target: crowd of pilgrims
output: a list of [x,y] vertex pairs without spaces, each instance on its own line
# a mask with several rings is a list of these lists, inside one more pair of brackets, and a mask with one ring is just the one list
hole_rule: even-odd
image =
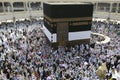
[[[65,47],[59,46],[55,48],[51,47],[51,46],[48,42],[42,30],[43,22],[42,20],[35,20],[35,19],[31,21],[27,20],[23,21],[17,21],[15,25],[13,24],[15,23],[4,23],[0,25],[0,80],[120,80],[120,37],[118,34],[120,30],[120,24],[102,22],[100,21],[93,21],[92,24],[92,31],[95,32],[104,34],[110,37],[111,39],[112,40],[108,43],[99,45],[95,43],[93,44],[79,44],[72,46]],[[97,40],[99,40],[95,36],[91,39],[94,43],[96,39]]]

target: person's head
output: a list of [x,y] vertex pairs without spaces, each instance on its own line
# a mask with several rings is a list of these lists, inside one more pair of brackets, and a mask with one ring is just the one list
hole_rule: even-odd
[[112,80],[118,80],[116,78],[112,78]]
[[99,61],[98,65],[101,66],[101,63]]
[[102,62],[105,63],[106,62],[103,58]]
[[15,72],[15,76],[19,75],[18,74],[18,72]]

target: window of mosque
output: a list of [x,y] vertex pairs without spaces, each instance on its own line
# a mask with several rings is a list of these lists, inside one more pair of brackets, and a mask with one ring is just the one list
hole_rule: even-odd
[[120,13],[120,2],[118,8],[118,13]]
[[98,10],[101,11],[109,12],[110,6],[110,4],[108,3],[98,3]]
[[22,2],[14,2],[13,5],[14,11],[24,11],[24,3]]
[[0,5],[0,12],[3,12],[3,6],[1,2]]
[[41,8],[41,2],[31,2],[31,4],[30,5],[32,10],[40,10]]
[[10,3],[8,2],[4,2],[4,8],[6,12],[12,12],[12,7]]
[[18,7],[19,8],[24,7],[24,6],[23,2],[14,2],[13,5],[13,7]]
[[110,12],[116,12],[117,3],[113,3],[112,6],[112,11]]

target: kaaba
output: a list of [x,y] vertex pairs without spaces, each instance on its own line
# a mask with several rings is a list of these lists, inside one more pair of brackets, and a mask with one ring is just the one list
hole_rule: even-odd
[[81,44],[90,43],[91,26],[92,22],[93,10],[93,4],[91,3],[61,3],[46,2],[44,3],[43,4],[44,23],[44,26],[43,24],[44,31],[43,31],[47,37],[51,44],[52,43],[54,45],[66,46],[67,45]]

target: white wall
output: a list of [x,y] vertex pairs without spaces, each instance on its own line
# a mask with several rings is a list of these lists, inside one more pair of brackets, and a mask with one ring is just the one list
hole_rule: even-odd
[[120,13],[114,13],[102,12],[94,12],[93,17],[96,17],[106,19],[110,16],[110,19],[115,20],[120,20]]
[[42,10],[39,11],[35,11],[27,12],[29,11],[17,12],[13,12],[15,13],[10,12],[4,13],[0,13],[0,21],[12,20],[14,16],[16,19],[29,18],[30,18],[30,14],[32,17],[38,17],[43,16],[43,14]]

